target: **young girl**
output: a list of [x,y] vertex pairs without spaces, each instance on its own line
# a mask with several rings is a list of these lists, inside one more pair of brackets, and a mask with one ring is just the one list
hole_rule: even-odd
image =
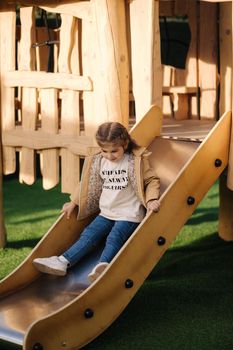
[[96,140],[100,148],[96,152],[85,159],[80,186],[71,196],[71,201],[64,204],[62,211],[65,212],[68,219],[77,205],[79,209],[78,219],[86,217],[94,213],[100,214],[85,228],[80,237],[69,249],[60,256],[55,256],[47,258],[37,258],[33,262],[37,269],[45,273],[57,275],[66,275],[67,268],[75,264],[104,238],[106,239],[106,243],[98,263],[88,276],[91,282],[95,280],[105,269],[145,216],[146,210],[158,212],[159,208],[159,190],[160,184],[159,179],[153,172],[149,164],[149,152],[137,145],[131,138],[125,127],[119,123],[115,122],[108,122],[99,126],[96,135]]

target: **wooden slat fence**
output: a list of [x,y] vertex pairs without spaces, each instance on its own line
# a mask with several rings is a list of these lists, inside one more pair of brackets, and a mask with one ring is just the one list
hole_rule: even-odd
[[[49,189],[55,186],[61,181],[61,190],[68,193],[72,192],[80,178],[80,158],[86,155],[87,147],[95,144],[93,136],[98,124],[108,120],[121,122],[128,127],[141,118],[153,103],[161,104],[161,79],[160,44],[158,14],[158,1],[151,0],[148,4],[141,0],[136,0],[132,3],[122,0],[92,0],[49,6],[41,5],[40,9],[60,17],[61,24],[58,29],[39,28],[36,24],[36,6],[22,6],[19,11],[20,26],[16,24],[16,10],[13,5],[1,8],[1,50],[0,54],[1,70],[1,107],[3,158],[3,168],[4,174],[14,173],[16,169],[16,155],[19,154],[19,180],[30,185],[35,183],[38,153],[44,189]],[[138,30],[135,20],[144,11],[143,21],[149,38],[145,43],[140,36],[136,41]],[[145,46],[144,54],[133,61],[131,70],[130,46],[134,56],[138,45]],[[54,42],[53,55],[53,71],[47,71],[49,58],[51,54],[49,40]],[[143,96],[138,90],[143,85]],[[147,72],[143,70],[148,63]],[[134,115],[129,118],[130,110]]]

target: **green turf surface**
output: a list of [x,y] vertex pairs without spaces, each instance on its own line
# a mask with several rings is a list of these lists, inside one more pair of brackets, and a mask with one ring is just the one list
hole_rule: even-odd
[[[129,305],[116,321],[102,335],[85,347],[85,350],[155,350],[233,350],[233,337],[232,333],[233,323],[233,271],[233,243],[227,243],[218,238],[217,232],[218,222],[218,184],[215,184],[211,189],[180,233],[175,241],[159,262]],[[9,243],[5,249],[0,251],[0,274],[1,278],[8,273],[25,257],[58,215],[61,205],[69,196],[59,193],[59,188],[48,191],[42,191],[40,181],[31,187],[19,185],[15,180],[4,182],[5,209]],[[0,342],[0,350],[15,350],[21,348]]]

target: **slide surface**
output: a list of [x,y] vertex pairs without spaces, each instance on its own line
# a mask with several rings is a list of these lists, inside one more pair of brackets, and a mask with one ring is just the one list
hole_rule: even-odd
[[[41,274],[32,266],[32,260],[36,257],[55,255],[62,253],[75,240],[89,221],[77,221],[74,214],[69,221],[62,215],[51,228],[21,265],[0,283],[0,338],[10,342],[22,345],[24,350],[39,349],[49,350],[70,349],[79,349],[103,332],[119,315],[124,309],[165,252],[206,193],[216,180],[227,165],[228,159],[231,120],[231,115],[228,111],[220,120],[201,143],[158,137],[159,124],[146,136],[145,144],[151,151],[151,161],[161,179],[162,186],[161,207],[160,212],[148,214],[114,259],[102,276],[91,285],[87,282],[87,275],[96,263],[101,252],[101,247],[85,258],[68,272],[67,276],[60,277]],[[158,109],[152,108],[149,115],[132,132],[136,139],[153,119],[160,118]]]

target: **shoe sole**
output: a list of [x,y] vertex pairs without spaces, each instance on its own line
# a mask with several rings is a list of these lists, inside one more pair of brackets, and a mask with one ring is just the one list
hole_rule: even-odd
[[107,267],[109,265],[105,265],[97,267],[94,273],[90,273],[88,276],[88,280],[91,282],[94,282],[104,271]]
[[41,272],[53,275],[61,276],[65,276],[66,275],[66,271],[64,271],[56,269],[53,268],[38,262],[33,262],[34,266]]

